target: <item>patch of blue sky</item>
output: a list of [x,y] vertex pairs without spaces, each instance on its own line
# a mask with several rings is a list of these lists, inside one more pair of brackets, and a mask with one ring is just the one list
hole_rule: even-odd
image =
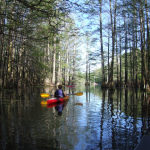
[[[72,15],[74,18],[76,25],[76,26],[80,31],[82,39],[82,43],[79,48],[80,53],[81,51],[82,63],[84,65],[81,65],[82,68],[86,69],[86,57],[87,51],[92,54],[95,59],[96,60],[92,59],[90,61],[91,64],[94,64],[92,68],[97,68],[101,67],[101,52],[100,33],[100,6],[98,0],[77,0],[79,1],[73,0],[73,2],[75,2],[88,10],[88,11],[91,10],[92,14],[84,11],[80,12],[79,10],[74,10],[73,14]],[[107,58],[108,50],[108,38],[109,36],[110,48],[109,46],[110,55],[111,57],[111,47],[112,49],[111,41],[112,43],[111,37],[112,33],[110,23],[111,25],[110,11],[110,7],[109,0],[103,0],[102,3],[102,27],[103,45],[103,49],[105,56],[103,57]],[[118,8],[117,16],[118,15],[120,16],[116,18],[117,23],[117,27],[120,26],[122,26],[124,23],[124,18],[120,13]],[[87,49],[87,43],[86,36],[84,36],[88,33],[90,36],[90,43]],[[114,6],[113,6],[115,1],[112,1],[112,12],[114,8]],[[85,1],[87,3],[93,3],[90,5],[85,5]],[[124,37],[124,33],[122,33],[121,36]],[[118,1],[118,5],[122,3]],[[117,38],[121,38],[119,34]],[[123,53],[124,53],[123,49],[122,52]],[[111,62],[111,58],[110,56],[110,60]],[[107,63],[107,61],[104,62]]]
[[[91,54],[95,54],[95,61],[94,58],[91,60],[90,61],[91,64],[95,64],[91,67],[96,69],[101,66],[100,59],[100,34],[99,36],[100,30],[100,18],[99,5],[95,5],[97,6],[93,8],[97,10],[98,11],[93,10],[93,12],[92,17],[89,13],[85,13],[77,11],[76,12],[74,16],[73,14],[76,25],[78,29],[79,27],[80,32],[83,36],[82,41],[82,43],[80,47],[80,51],[82,52],[82,61],[84,65],[82,67],[86,68],[86,58],[87,52],[88,50]],[[102,18],[103,27],[106,27],[106,28],[103,29],[103,33],[104,49],[107,50],[108,33],[108,29],[107,29],[106,25],[110,22],[110,17],[108,14],[108,10],[109,8],[108,3],[105,3],[106,7],[102,7],[106,9],[101,11],[103,11]],[[90,43],[92,44],[90,44],[87,49],[86,33],[88,33],[90,36]],[[83,5],[83,3],[86,1],[81,0],[83,1],[80,0],[79,3]]]

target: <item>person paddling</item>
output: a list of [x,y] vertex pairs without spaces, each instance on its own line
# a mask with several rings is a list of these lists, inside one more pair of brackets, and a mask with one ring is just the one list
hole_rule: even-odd
[[67,97],[67,96],[63,90],[62,89],[62,85],[58,85],[58,89],[55,91],[54,96],[54,97],[58,98]]

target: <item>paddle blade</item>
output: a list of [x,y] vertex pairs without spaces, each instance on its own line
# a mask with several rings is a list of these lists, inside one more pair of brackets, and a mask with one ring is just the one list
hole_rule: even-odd
[[80,96],[84,95],[83,94],[83,92],[81,93],[75,93],[75,95]]
[[46,98],[50,96],[50,95],[46,93],[42,93],[40,94],[42,98]]
[[83,103],[77,103],[74,105],[83,105]]

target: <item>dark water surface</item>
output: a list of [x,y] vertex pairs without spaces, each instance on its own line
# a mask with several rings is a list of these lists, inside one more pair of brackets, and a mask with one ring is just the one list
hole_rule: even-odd
[[[93,86],[85,88],[85,86],[79,86],[72,89],[66,87],[64,90],[68,93],[84,92],[82,96],[71,95],[69,101],[63,105],[48,108],[39,103],[44,99],[40,97],[40,93],[44,92],[45,93],[53,94],[56,88],[44,87],[29,87],[24,89],[14,90],[5,90],[0,92],[0,149],[5,150],[13,149],[14,150],[60,150],[58,149],[67,150],[81,150],[114,149],[134,149],[144,134],[148,134],[150,111],[149,102],[149,98],[146,93],[143,93],[138,90],[128,89],[116,89],[113,93],[107,90],[103,92],[99,86]],[[62,113],[58,114],[58,110],[62,109],[64,105]],[[76,105],[76,103],[81,103],[84,105]]]

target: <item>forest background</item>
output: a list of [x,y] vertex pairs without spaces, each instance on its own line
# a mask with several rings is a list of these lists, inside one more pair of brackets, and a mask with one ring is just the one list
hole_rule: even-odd
[[100,83],[102,87],[111,88],[115,86],[120,87],[122,86],[139,87],[143,89],[149,89],[150,85],[150,36],[149,34],[150,2],[146,0],[83,0],[32,0],[1,0],[0,3],[0,82],[0,89],[34,85],[45,85],[54,86],[60,84],[66,85],[71,84],[83,84]]

